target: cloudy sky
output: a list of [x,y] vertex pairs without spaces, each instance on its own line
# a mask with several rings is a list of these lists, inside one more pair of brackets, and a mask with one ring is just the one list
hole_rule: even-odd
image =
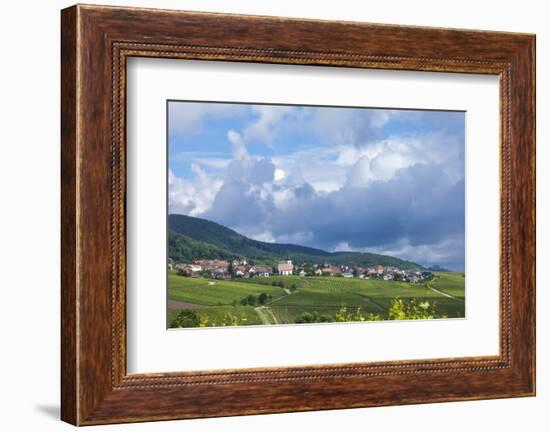
[[330,251],[368,251],[391,255],[429,265],[437,264],[452,269],[463,270],[465,233],[464,143],[465,113],[459,112],[237,104],[190,102],[169,102],[169,211],[208,219],[229,227],[249,237],[264,241],[307,245]]

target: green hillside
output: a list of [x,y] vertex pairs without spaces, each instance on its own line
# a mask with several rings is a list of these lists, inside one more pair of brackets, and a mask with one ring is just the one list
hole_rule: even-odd
[[274,264],[280,259],[291,258],[296,264],[309,263],[324,263],[354,265],[370,265],[379,264],[407,269],[418,268],[423,269],[422,265],[388,256],[370,253],[348,252],[339,252],[331,253],[318,249],[290,244],[280,244],[263,242],[248,238],[232,230],[214,222],[190,216],[171,214],[168,220],[168,238],[169,246],[168,253],[170,258],[177,262],[187,262],[197,259],[230,259],[236,257],[245,257],[253,260],[257,263]]
[[176,232],[170,229],[168,233],[168,256],[177,262],[190,262],[199,259],[218,259],[227,260],[239,257],[238,254],[232,253],[225,249],[215,245],[195,240],[185,235]]
[[279,244],[262,242],[250,239],[232,230],[214,222],[207,220],[189,216],[173,214],[169,216],[169,228],[173,231],[198,241],[216,246],[237,254],[250,257],[255,256],[266,256],[270,257],[274,255],[285,257],[286,255],[297,254],[301,254],[321,256],[330,256],[330,254],[322,250],[290,244]]
[[[398,299],[410,304],[412,300],[418,303],[428,302],[433,308],[431,318],[461,318],[465,316],[465,279],[463,273],[437,273],[431,282],[413,284],[390,280],[346,278],[340,277],[310,277],[288,276],[258,277],[236,280],[215,280],[179,276],[171,271],[168,276],[168,326],[177,327],[173,321],[181,310],[190,310],[199,317],[204,326],[217,326],[335,322],[332,320],[344,305],[352,315],[359,310],[366,315],[371,314],[377,315],[383,320],[391,319],[390,310],[394,301]],[[303,319],[308,316],[325,316],[324,320],[308,321]],[[261,305],[257,299],[262,294],[267,295],[268,300]],[[242,299],[251,297],[257,301],[243,304]],[[198,326],[187,324],[180,327]]]

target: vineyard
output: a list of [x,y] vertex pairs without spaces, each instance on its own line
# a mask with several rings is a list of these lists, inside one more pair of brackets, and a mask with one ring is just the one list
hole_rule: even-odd
[[287,324],[338,321],[338,313],[343,309],[347,310],[351,320],[385,320],[389,318],[391,308],[399,298],[404,305],[415,304],[435,310],[429,318],[456,318],[465,316],[465,279],[463,273],[442,272],[434,274],[434,278],[424,283],[414,284],[390,280],[346,278],[340,277],[306,277],[290,276],[256,277],[240,281],[185,277],[170,272],[168,279],[168,327],[260,325],[267,324]]

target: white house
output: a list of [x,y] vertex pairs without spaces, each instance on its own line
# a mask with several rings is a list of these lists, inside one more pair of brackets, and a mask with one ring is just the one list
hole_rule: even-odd
[[263,277],[269,277],[272,273],[272,268],[267,266],[255,266],[253,269],[255,273],[256,276]]
[[277,266],[278,273],[281,275],[292,275],[293,269],[293,265],[291,260],[287,260],[285,261],[279,262]]

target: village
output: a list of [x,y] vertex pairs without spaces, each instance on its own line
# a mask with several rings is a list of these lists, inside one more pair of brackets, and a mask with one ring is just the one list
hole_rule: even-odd
[[434,278],[431,272],[418,269],[406,270],[395,267],[378,264],[370,266],[360,266],[336,265],[328,263],[320,264],[310,264],[294,265],[291,259],[281,261],[274,267],[267,265],[255,265],[245,258],[230,261],[211,259],[196,260],[191,263],[175,263],[169,258],[168,268],[175,271],[182,276],[201,278],[208,278],[224,280],[233,279],[243,279],[255,277],[286,276],[294,275],[302,277],[325,276],[364,279],[377,279],[387,281],[401,281],[415,284]]

